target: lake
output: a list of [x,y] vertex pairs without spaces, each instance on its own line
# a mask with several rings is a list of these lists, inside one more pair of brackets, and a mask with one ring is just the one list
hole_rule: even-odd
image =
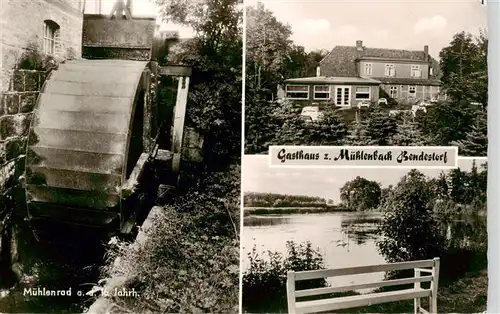
[[[377,213],[337,212],[333,213],[307,214],[273,215],[252,215],[244,217],[244,225],[242,237],[242,243],[245,256],[242,262],[244,271],[250,266],[247,254],[256,245],[258,252],[264,252],[268,250],[286,253],[286,241],[291,240],[299,243],[310,241],[313,247],[318,248],[324,257],[327,268],[336,268],[367,265],[368,264],[384,264],[385,260],[378,252],[375,242],[377,240],[376,229],[382,218],[382,213]],[[353,284],[362,282],[383,280],[384,272],[328,278],[329,283],[333,286]]]
[[[275,252],[286,253],[286,241],[290,240],[299,243],[308,241],[323,254],[327,268],[337,268],[375,264],[384,264],[385,260],[378,252],[376,244],[378,237],[376,231],[378,224],[382,219],[382,213],[336,212],[332,213],[306,214],[272,215],[250,215],[245,217],[242,238],[243,251],[245,255],[242,260],[243,270],[249,269],[249,262],[247,253],[251,251],[255,244],[259,254],[269,250]],[[486,216],[470,215],[452,218],[443,221],[441,232],[445,233],[447,238],[455,247],[474,248],[485,252],[487,244]],[[333,286],[347,285],[365,282],[383,280],[384,272],[328,278],[328,282]]]

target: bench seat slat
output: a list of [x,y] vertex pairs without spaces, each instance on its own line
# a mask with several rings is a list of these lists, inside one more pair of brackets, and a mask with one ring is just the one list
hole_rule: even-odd
[[407,278],[399,279],[387,280],[376,282],[371,283],[357,284],[346,286],[331,287],[321,288],[302,290],[298,290],[294,293],[296,297],[302,297],[333,293],[343,292],[369,288],[385,287],[390,286],[410,284],[418,282],[428,282],[432,281],[433,276],[423,276],[416,278]]
[[408,269],[428,267],[433,267],[435,261],[431,260],[423,260],[417,261],[406,262],[387,264],[364,266],[359,266],[346,268],[336,269],[316,270],[296,272],[295,275],[295,280],[298,281],[330,277],[338,276],[351,275],[365,273],[383,272],[390,271]]
[[311,301],[296,302],[296,313],[310,313],[328,311],[366,306],[376,304],[406,300],[431,296],[431,289],[406,289],[404,290],[395,291],[353,296],[343,297],[332,299],[317,300]]

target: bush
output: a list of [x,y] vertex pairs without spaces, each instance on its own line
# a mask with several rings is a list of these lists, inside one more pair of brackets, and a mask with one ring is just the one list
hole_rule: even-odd
[[[287,255],[284,257],[279,253],[267,251],[267,260],[258,254],[255,245],[248,255],[250,265],[243,275],[243,308],[245,311],[256,312],[265,311],[277,312],[287,308],[286,284],[287,276],[287,271],[301,271],[323,269],[325,268],[324,260],[318,249],[313,249],[312,244],[308,242],[297,244],[292,241],[287,241]],[[326,279],[316,279],[296,282],[296,290],[323,287],[327,286]]]
[[416,170],[412,170],[400,181],[382,205],[382,211],[384,211],[384,218],[380,227],[380,231],[383,237],[377,244],[379,250],[388,262],[400,262],[434,258],[440,256],[445,248],[445,239],[442,234],[438,232],[439,228],[439,223],[433,213],[433,206],[432,202],[434,198],[432,190],[424,175]]

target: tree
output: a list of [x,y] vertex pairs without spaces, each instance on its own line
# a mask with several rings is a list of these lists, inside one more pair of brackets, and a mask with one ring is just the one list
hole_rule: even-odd
[[314,145],[339,145],[347,133],[348,130],[343,118],[333,109],[328,109],[323,111],[323,117],[318,121],[311,123],[306,124],[308,135],[305,144]]
[[469,131],[465,133],[465,139],[450,142],[453,145],[459,147],[459,154],[463,156],[486,156],[487,154],[488,141],[487,134],[487,127],[486,112],[480,112],[476,120],[475,124],[471,125]]
[[440,104],[429,109],[423,121],[420,121],[419,125],[425,135],[427,135],[431,140],[433,144],[446,146],[455,141],[466,139],[466,133],[470,131],[472,125],[476,124],[476,120],[478,116],[478,110],[476,106],[471,105],[466,101],[455,101],[451,100]]
[[191,79],[191,83],[186,120],[187,124],[196,127],[204,136],[204,160],[207,168],[212,169],[224,168],[235,159],[239,159],[241,148],[241,109],[242,37],[242,13],[237,0],[199,0],[195,1],[181,0],[155,0],[163,20],[186,25],[192,28],[196,34],[194,38],[184,45],[182,50],[175,56],[175,60],[192,66],[194,70]]
[[341,199],[347,208],[351,210],[363,211],[373,209],[379,206],[381,198],[381,189],[380,184],[374,181],[370,181],[364,178],[358,176],[354,179],[345,183],[343,187],[340,190],[340,195]]
[[469,33],[463,32],[455,34],[449,45],[441,50],[440,54],[440,67],[443,74],[441,80],[446,91],[454,100],[458,101],[463,100],[482,103],[486,108],[487,104],[487,90],[488,86],[487,63],[488,41],[486,31],[480,30],[479,36],[474,36]]
[[432,211],[433,205],[433,193],[424,175],[413,168],[407,175],[402,178],[386,201],[382,205],[384,213],[384,217],[380,227],[382,238],[377,243],[378,249],[388,262],[400,262],[433,258],[439,256],[445,246],[445,239],[439,232],[439,224]]
[[360,122],[352,122],[353,127],[349,130],[347,135],[343,141],[345,145],[354,146],[369,146],[374,145],[377,141],[372,140],[368,133],[368,127],[364,121]]
[[247,15],[246,24],[246,59],[247,83],[254,88],[259,89],[264,88],[274,93],[278,83],[283,79],[283,71],[285,63],[289,62],[289,54],[292,49],[292,42],[290,38],[292,34],[291,27],[278,21],[272,12],[266,9],[263,3],[259,2],[256,6],[248,6],[246,11]]
[[377,108],[372,110],[367,118],[367,120],[362,124],[366,126],[366,132],[370,137],[373,141],[373,145],[378,145],[380,146],[389,145],[390,138],[396,133],[397,129],[397,124],[396,119],[380,109]]
[[395,146],[425,146],[427,142],[426,138],[419,129],[417,124],[413,122],[405,122],[398,125],[396,129],[396,133],[392,135],[390,139],[389,144]]

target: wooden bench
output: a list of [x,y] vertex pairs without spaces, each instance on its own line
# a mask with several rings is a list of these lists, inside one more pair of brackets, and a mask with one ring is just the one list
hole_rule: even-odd
[[[302,313],[313,313],[345,309],[404,300],[414,300],[414,314],[437,313],[437,299],[440,258],[435,259],[377,265],[373,265],[334,269],[294,272],[290,270],[287,274],[287,292],[288,310],[289,314]],[[307,280],[358,274],[401,270],[414,269],[414,277],[381,281],[334,287],[329,287],[301,290],[295,290],[295,282]],[[364,289],[413,284],[413,288],[386,292],[374,292],[360,295],[337,297],[308,301],[296,301],[296,298],[322,295]],[[421,307],[421,298],[429,297],[429,311]],[[421,287],[421,282],[430,282],[430,287],[425,289]]]

